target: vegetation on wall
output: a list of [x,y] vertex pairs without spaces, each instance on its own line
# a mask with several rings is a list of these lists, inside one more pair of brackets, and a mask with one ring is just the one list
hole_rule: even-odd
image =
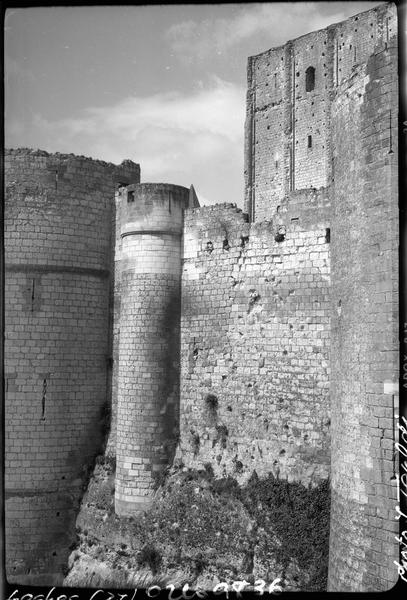
[[[278,576],[282,581],[282,587],[287,590],[326,591],[329,524],[329,484],[325,480],[312,489],[270,476],[260,480],[254,472],[246,486],[240,487],[234,478],[215,479],[210,464],[205,470],[199,471],[184,468],[172,469],[156,493],[152,508],[144,515],[127,518],[115,516],[113,508],[113,494],[104,494],[106,506],[102,509],[100,499],[91,507],[87,503],[88,516],[82,514],[82,524],[93,521],[89,528],[80,532],[81,542],[71,563],[73,567],[68,577],[71,585],[79,580],[84,584],[81,565],[88,564],[91,557],[104,567],[103,575],[98,575],[98,585],[103,585],[105,575],[113,584],[117,574],[121,584],[140,585],[137,577],[149,582],[166,579],[187,582],[192,587],[211,587],[210,582],[219,581],[231,582],[244,579],[253,585],[256,580],[262,579],[270,584]],[[87,576],[95,583],[95,561]]]

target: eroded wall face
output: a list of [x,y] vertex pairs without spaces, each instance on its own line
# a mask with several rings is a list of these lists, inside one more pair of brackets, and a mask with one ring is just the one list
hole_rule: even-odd
[[278,48],[250,58],[248,68],[248,87],[245,144],[245,208],[251,220],[259,221],[271,218],[281,200],[295,190],[326,187],[330,182],[330,134],[329,123],[330,91],[332,87],[332,47],[329,30],[322,30],[305,36]]
[[332,436],[332,494],[329,589],[343,591],[375,591],[390,589],[397,580],[397,544],[394,540],[398,530],[395,510],[397,503],[394,416],[398,411],[398,224],[397,179],[397,56],[396,40],[393,36],[388,45],[357,69],[338,88],[332,107],[332,128],[334,155],[334,204],[332,230],[332,346],[331,354]]
[[115,166],[75,157],[19,150],[6,152],[5,253],[5,454],[6,542],[7,575],[10,581],[49,584],[61,581],[71,543],[75,537],[74,520],[83,485],[93,457],[99,449],[103,436],[105,410],[109,400],[109,326],[111,227],[115,178]]
[[292,118],[292,190],[326,187],[329,183],[329,139],[330,135],[329,120],[329,94],[332,84],[331,56],[327,29],[301,37],[294,41],[292,47],[292,58],[293,68],[291,102]]
[[279,47],[249,58],[248,67],[248,85],[245,133],[245,210],[253,222],[271,218],[276,207],[288,193],[299,190],[326,187],[331,184],[332,137],[331,132],[331,104],[333,95],[342,82],[352,75],[358,65],[364,64],[373,53],[384,50],[396,32],[397,18],[395,8],[390,4],[386,4],[319,31],[310,33]]
[[306,483],[328,477],[330,455],[329,444],[329,244],[326,237],[326,223],[321,219],[306,227],[287,215],[284,240],[277,236],[282,227],[270,222],[248,225],[243,214],[230,204],[187,211],[185,220],[182,292],[181,342],[181,453],[184,464],[197,467],[209,462],[218,476],[232,475],[243,482],[255,470],[259,476],[271,472],[282,477]]
[[373,10],[362,13],[329,28],[332,32],[333,72],[333,81],[334,87],[338,86],[352,75],[355,66],[366,62],[372,54],[385,49],[388,45],[393,44],[397,30],[397,13],[394,5],[388,3],[380,6]]
[[254,210],[256,220],[270,218],[274,211],[279,198],[283,197],[289,189],[290,169],[290,141],[288,136],[291,120],[291,112],[287,99],[289,95],[291,70],[290,55],[285,48],[281,47],[249,59],[248,74],[248,93],[245,140],[246,151],[245,162],[245,180],[246,184],[245,209],[249,214]]

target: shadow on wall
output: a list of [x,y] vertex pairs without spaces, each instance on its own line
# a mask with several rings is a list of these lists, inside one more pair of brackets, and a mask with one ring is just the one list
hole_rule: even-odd
[[[179,430],[180,408],[179,401],[180,379],[180,289],[179,292],[174,292],[166,303],[163,311],[161,321],[158,325],[157,329],[161,331],[163,336],[162,355],[160,351],[164,372],[164,376],[161,380],[159,389],[156,394],[161,398],[161,420],[163,446],[168,466],[172,464],[175,454],[179,438]],[[156,356],[151,356],[153,364],[156,360]]]

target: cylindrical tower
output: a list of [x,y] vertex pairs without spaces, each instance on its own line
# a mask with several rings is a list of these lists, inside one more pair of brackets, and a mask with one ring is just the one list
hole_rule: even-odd
[[77,509],[93,458],[100,448],[108,415],[107,407],[110,372],[109,317],[111,297],[112,227],[114,216],[114,191],[117,183],[139,181],[139,165],[128,162],[120,167],[86,158],[21,149],[7,151],[5,157],[6,186],[5,207],[5,434],[6,563],[9,582],[50,584],[61,583],[71,543],[75,538],[74,523]]
[[174,454],[177,438],[179,401],[179,345],[181,254],[181,241],[184,209],[188,207],[189,189],[169,184],[138,184],[123,190],[121,233],[122,238],[119,370],[117,426],[117,457],[115,499],[116,512],[120,515],[129,515],[148,507],[156,478]]
[[[395,449],[395,415],[398,411],[398,300],[397,287],[398,281],[397,122],[398,111],[396,38],[394,34],[387,44],[339,86],[332,104],[332,134],[334,186],[331,250],[332,263],[331,419],[331,524],[328,591],[383,591],[391,588],[397,580],[398,545],[395,538],[398,527],[396,516],[397,492]],[[388,27],[395,29],[395,14]]]

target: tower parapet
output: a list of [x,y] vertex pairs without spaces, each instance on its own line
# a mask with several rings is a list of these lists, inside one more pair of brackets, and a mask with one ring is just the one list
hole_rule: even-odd
[[160,473],[174,454],[177,439],[179,402],[179,323],[183,214],[189,203],[190,189],[176,185],[143,183],[122,189],[121,210],[121,295],[118,394],[115,506],[117,514],[126,515],[145,509],[150,502],[156,476]]

